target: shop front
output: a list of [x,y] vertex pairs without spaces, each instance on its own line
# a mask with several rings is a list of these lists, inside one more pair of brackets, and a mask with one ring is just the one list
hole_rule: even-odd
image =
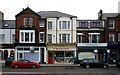
[[108,55],[107,50],[107,43],[81,43],[77,44],[77,52],[78,64],[82,59],[87,58],[93,58],[98,60],[102,62],[107,62],[107,53]]
[[48,58],[47,56],[48,62],[48,64],[57,64],[62,63],[60,64],[65,63],[73,63],[74,61],[74,57],[76,57],[76,45],[74,44],[73,46],[72,44],[70,45],[65,44],[67,45],[59,45],[61,44],[57,45],[58,44],[54,45],[47,45],[47,50]]
[[108,49],[110,50],[109,57],[109,64],[116,64],[116,62],[120,60],[120,50],[119,52],[120,47],[119,49],[120,44],[119,43],[109,42],[108,45]]
[[37,62],[42,63],[46,63],[46,58],[45,60],[46,56],[46,48],[44,47],[38,47],[30,46],[32,47],[27,46],[23,46],[25,47],[21,46],[23,47],[19,46],[15,48],[15,60],[23,59],[27,59],[28,60]]

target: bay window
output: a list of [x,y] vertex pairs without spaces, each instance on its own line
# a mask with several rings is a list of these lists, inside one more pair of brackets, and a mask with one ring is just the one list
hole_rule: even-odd
[[35,43],[35,31],[33,30],[20,30],[20,38],[19,42],[22,43]]

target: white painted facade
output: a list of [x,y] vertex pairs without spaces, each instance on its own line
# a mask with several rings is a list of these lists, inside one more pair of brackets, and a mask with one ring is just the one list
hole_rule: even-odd
[[[66,52],[70,52],[73,54],[71,55],[68,55],[68,58],[70,58],[70,56],[73,58],[76,57],[76,26],[77,18],[75,17],[70,18],[72,17],[60,17],[58,18],[47,18],[47,34],[45,35],[52,34],[52,41],[50,44],[48,41],[48,35],[46,39],[47,44],[46,61],[47,59],[46,63],[50,64],[52,63],[48,61],[50,61],[49,53],[52,52],[53,54],[54,56],[51,58],[55,59],[55,60],[52,60],[53,65],[55,62],[56,64],[56,58],[54,57],[55,55],[56,57],[57,52],[61,51],[59,52],[61,52],[60,55],[63,51],[65,55]],[[52,22],[52,29],[48,29],[48,22]],[[69,62],[65,62],[67,61],[59,62],[61,61],[57,62],[58,63],[64,63],[62,62],[67,63],[71,63]],[[61,57],[64,59],[67,57],[64,55]],[[63,41],[64,40],[63,38],[63,34],[66,41]],[[63,25],[63,22],[67,23]],[[62,41],[60,41],[61,39]],[[59,54],[58,55],[59,57]]]
[[[70,43],[76,43],[76,24],[77,20],[76,22],[77,18],[72,18],[72,19],[69,17],[60,17],[58,18],[47,18],[47,34],[52,34],[52,43],[54,44],[55,43],[59,43],[59,34],[65,34],[63,33],[67,34],[70,34]],[[59,29],[59,21],[70,21],[70,28],[68,29]],[[48,22],[51,21],[52,23],[52,29],[48,29]],[[46,38],[48,39],[48,37]],[[48,41],[49,40],[47,40],[47,41]]]
[[[13,38],[14,38],[13,35],[15,35],[15,29],[0,29],[0,35],[4,34],[4,37],[2,38],[0,38],[0,44],[13,44],[14,43]],[[4,41],[3,42],[3,40],[4,40]]]

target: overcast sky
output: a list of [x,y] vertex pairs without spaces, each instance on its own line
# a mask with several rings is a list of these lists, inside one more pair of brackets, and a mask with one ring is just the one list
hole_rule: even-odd
[[117,13],[118,11],[118,4],[119,0],[0,0],[0,12],[1,10],[4,14],[4,19],[7,20],[15,20],[15,15],[19,13],[21,10],[22,12],[22,8],[26,8],[28,5],[33,11],[37,12],[42,11],[58,11],[69,14],[73,15],[78,17],[78,19],[97,19],[99,10],[102,9],[103,11],[103,13]]

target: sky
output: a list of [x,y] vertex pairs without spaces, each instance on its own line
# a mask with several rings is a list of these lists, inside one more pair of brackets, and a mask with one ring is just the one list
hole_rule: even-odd
[[81,20],[88,19],[97,19],[98,17],[98,13],[101,8],[103,11],[103,13],[117,13],[118,11],[118,4],[119,0],[0,0],[0,11],[4,13],[4,19],[7,20],[15,20],[15,15],[22,11],[22,9],[27,7],[28,5],[33,11],[37,12],[42,11],[58,11],[72,15],[77,16],[77,19],[83,19]]

